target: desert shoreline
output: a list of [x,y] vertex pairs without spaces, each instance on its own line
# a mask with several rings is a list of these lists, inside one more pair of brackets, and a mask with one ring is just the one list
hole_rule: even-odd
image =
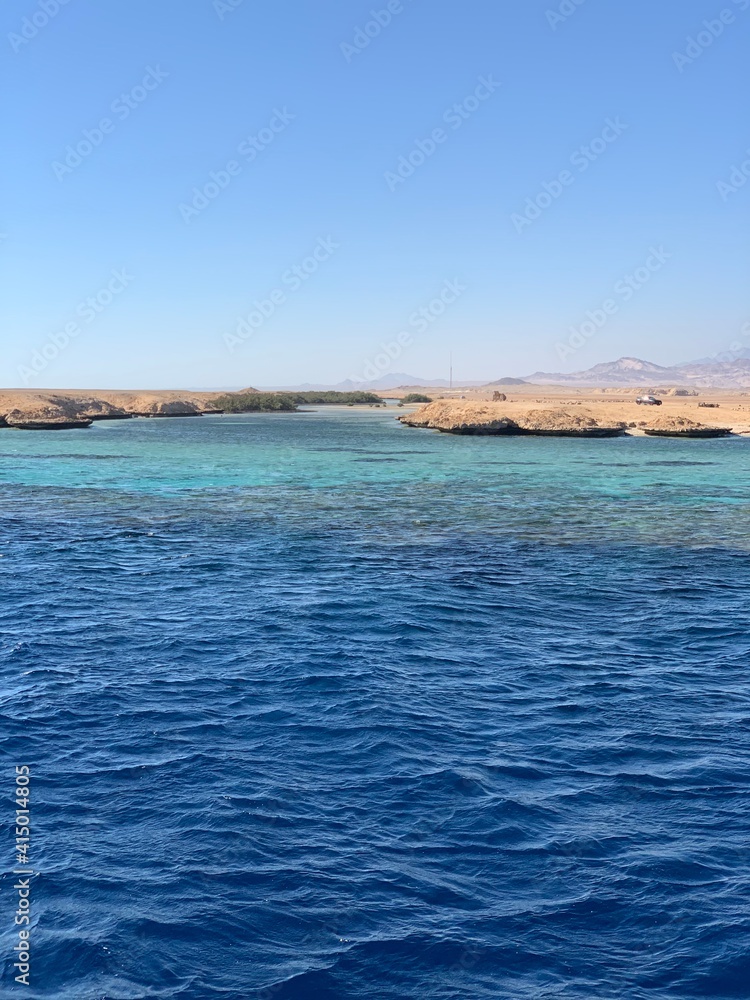
[[[643,435],[650,424],[658,418],[690,421],[709,428],[730,428],[734,434],[750,435],[750,393],[727,389],[699,389],[688,395],[678,394],[674,388],[643,387],[610,388],[526,385],[510,387],[501,394],[491,387],[458,387],[452,389],[406,386],[374,393],[382,400],[395,402],[414,392],[454,406],[486,405],[513,421],[527,420],[543,411],[562,411],[576,418],[590,418],[603,428],[626,424],[625,434]],[[223,413],[220,400],[242,395],[218,391],[130,390],[1,389],[0,394],[0,427],[46,430],[90,426],[92,422],[139,417],[184,417]],[[663,400],[660,407],[636,405],[637,395],[651,392]],[[406,403],[402,408],[404,414],[411,414],[418,407]],[[295,393],[279,392],[274,396],[291,398]],[[498,395],[506,398],[492,403]],[[255,390],[242,390],[247,395]]]

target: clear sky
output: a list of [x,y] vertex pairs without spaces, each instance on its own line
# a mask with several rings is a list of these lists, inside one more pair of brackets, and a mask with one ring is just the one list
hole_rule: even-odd
[[750,318],[748,295],[750,162],[747,102],[750,0],[353,0],[13,0],[0,13],[4,136],[2,236],[2,384],[42,387],[216,387],[330,382],[389,370],[445,378],[451,351],[457,378],[489,379],[541,370],[573,371],[628,353],[666,365],[727,350]]

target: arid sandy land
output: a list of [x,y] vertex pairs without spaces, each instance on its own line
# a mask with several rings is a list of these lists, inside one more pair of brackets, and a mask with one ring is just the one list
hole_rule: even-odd
[[[383,398],[398,399],[410,392],[417,392],[433,399],[450,399],[472,401],[491,401],[495,392],[503,392],[507,397],[502,409],[512,418],[536,409],[560,409],[592,415],[600,424],[645,423],[662,416],[682,416],[709,426],[730,427],[737,433],[750,435],[750,392],[702,389],[695,396],[669,395],[669,388],[644,385],[640,388],[607,389],[523,385],[487,388],[445,388],[404,387],[376,392]],[[99,419],[120,414],[129,415],[176,416],[213,411],[216,400],[226,393],[170,390],[84,390],[0,389],[0,421],[10,415],[31,420],[69,416]],[[636,395],[652,391],[663,399],[662,407],[640,406],[635,403]],[[710,402],[716,406],[699,406]]]
[[[385,398],[399,398],[407,392],[417,392],[433,399],[465,399],[469,401],[491,401],[496,390],[507,396],[502,409],[511,418],[536,409],[561,409],[573,412],[581,411],[592,416],[601,424],[632,423],[649,423],[659,417],[684,417],[712,427],[731,427],[735,433],[750,434],[750,394],[733,390],[700,389],[697,396],[671,396],[666,394],[666,390],[646,385],[641,388],[607,389],[522,385],[447,390],[439,388],[433,390],[423,387],[382,391],[377,394]],[[652,391],[664,401],[662,407],[637,405],[636,396]],[[700,407],[699,403],[715,403],[716,407]]]

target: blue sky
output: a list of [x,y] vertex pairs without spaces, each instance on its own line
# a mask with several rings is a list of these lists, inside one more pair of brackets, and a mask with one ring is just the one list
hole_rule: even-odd
[[628,353],[666,365],[727,350],[748,320],[748,219],[750,138],[746,112],[749,0],[682,0],[676,3],[551,0],[325,0],[158,0],[23,0],[3,6],[2,17],[4,125],[7,148],[2,218],[2,384],[38,387],[207,387],[328,382],[390,370],[445,377],[451,351],[457,378],[491,379],[543,370],[576,370]]

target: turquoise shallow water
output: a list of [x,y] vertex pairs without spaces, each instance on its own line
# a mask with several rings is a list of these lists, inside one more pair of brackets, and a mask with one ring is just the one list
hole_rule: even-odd
[[[82,1000],[160,998],[403,1000],[434,998],[715,998],[747,996],[750,697],[746,680],[750,647],[750,440],[462,438],[403,428],[392,411],[333,409],[310,413],[102,423],[85,432],[0,432],[1,741],[7,776],[16,763],[29,763],[33,774],[34,960],[31,996]],[[1,925],[5,990],[13,990],[8,919]]]
[[[572,540],[691,545],[746,545],[750,490],[750,439],[732,438],[706,441],[630,438],[608,440],[463,438],[407,429],[395,421],[393,412],[332,409],[309,413],[101,423],[86,432],[6,433],[0,437],[0,483],[7,487],[6,500],[13,498],[13,487],[37,487],[40,501],[46,490],[64,489],[65,503],[95,499],[94,490],[121,495],[125,510],[139,495],[223,503],[285,520],[300,515],[312,522],[342,513],[347,521],[360,509],[369,530],[433,530],[488,531],[559,541]],[[345,494],[356,498],[353,508],[340,505]]]

